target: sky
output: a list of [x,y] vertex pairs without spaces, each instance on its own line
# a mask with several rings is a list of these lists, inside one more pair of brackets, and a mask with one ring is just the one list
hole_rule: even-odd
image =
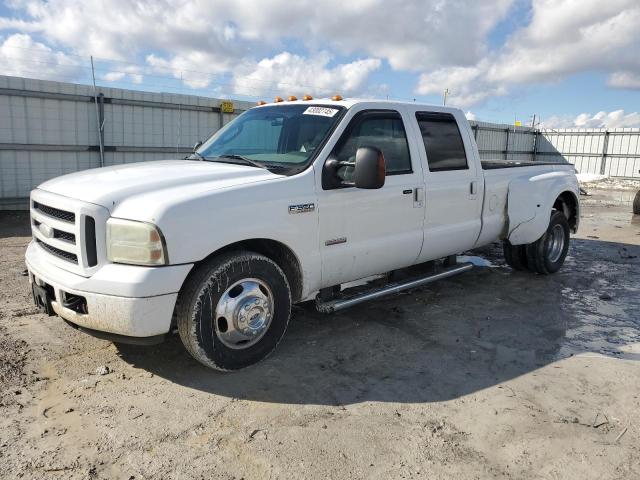
[[444,89],[448,90],[447,104],[463,108],[469,118],[493,122],[530,124],[534,114],[544,127],[640,127],[640,0],[404,0],[398,3],[385,0],[125,0],[5,0],[0,3],[0,74],[83,83],[91,83],[91,55],[94,59],[96,82],[104,86],[200,95],[244,100],[271,99],[276,96],[300,95],[389,98],[442,105]]

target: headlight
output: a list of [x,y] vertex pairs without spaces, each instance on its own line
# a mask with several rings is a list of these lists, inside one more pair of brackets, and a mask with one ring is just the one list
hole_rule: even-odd
[[163,238],[159,229],[152,224],[115,218],[108,218],[107,223],[107,259],[112,262],[139,265],[165,265],[168,261]]

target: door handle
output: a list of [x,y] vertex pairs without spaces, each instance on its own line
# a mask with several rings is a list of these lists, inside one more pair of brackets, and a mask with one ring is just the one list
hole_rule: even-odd
[[424,188],[420,187],[416,187],[414,191],[414,208],[418,208],[423,206],[424,198]]
[[470,184],[470,194],[472,195],[476,195],[477,193],[477,181],[472,181]]

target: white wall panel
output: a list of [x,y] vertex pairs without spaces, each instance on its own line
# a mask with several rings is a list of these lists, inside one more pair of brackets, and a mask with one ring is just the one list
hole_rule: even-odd
[[[11,89],[0,91],[0,208],[15,208],[18,199],[28,197],[30,190],[46,180],[64,174],[99,166],[96,109],[92,86],[5,76],[0,76],[0,89]],[[204,97],[97,87],[104,96],[104,123],[105,165],[111,165],[182,157],[197,142],[205,139],[240,113],[222,114],[212,109],[218,107],[221,100]],[[541,130],[537,138],[537,161],[569,161],[581,172],[599,173],[603,171],[608,175],[640,178],[640,129],[610,129],[608,136],[604,130],[594,129]],[[533,160],[535,129],[483,122],[472,122],[482,159],[507,159],[521,161]],[[235,108],[241,111],[252,107],[254,103],[234,101]],[[607,137],[606,159],[603,166],[602,154],[605,147]],[[140,104],[122,104],[128,101],[147,102]]]

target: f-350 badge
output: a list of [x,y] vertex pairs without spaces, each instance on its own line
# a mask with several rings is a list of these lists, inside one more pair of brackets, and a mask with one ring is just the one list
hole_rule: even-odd
[[305,204],[291,205],[289,207],[289,214],[295,214],[306,213],[311,212],[315,210],[315,204],[313,203],[309,203]]

